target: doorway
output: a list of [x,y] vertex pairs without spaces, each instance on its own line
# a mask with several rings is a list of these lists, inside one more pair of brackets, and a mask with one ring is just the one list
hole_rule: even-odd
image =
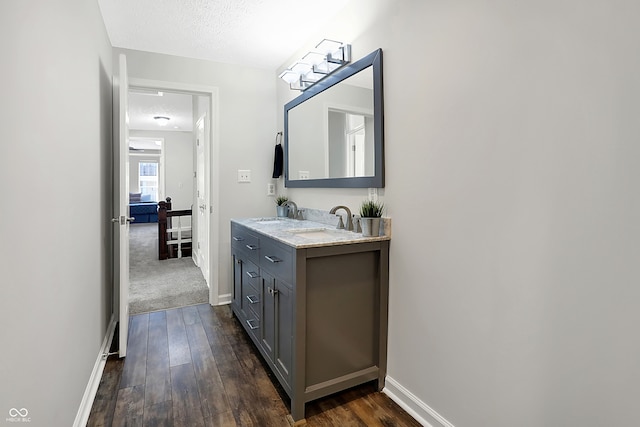
[[[164,82],[130,79],[130,99],[140,98],[145,101],[141,108],[132,108],[132,101],[129,105],[131,139],[140,138],[156,138],[163,135],[161,160],[158,162],[163,175],[158,184],[158,200],[164,200],[167,196],[172,198],[172,210],[190,210],[192,215],[186,218],[187,224],[191,226],[192,252],[193,262],[201,272],[208,288],[206,301],[213,305],[218,303],[218,290],[217,281],[211,279],[211,271],[217,266],[217,262],[209,259],[210,247],[213,243],[212,234],[213,211],[212,207],[214,198],[212,194],[211,169],[213,164],[212,147],[214,142],[211,116],[214,117],[217,94],[217,89]],[[178,173],[171,167],[177,145],[174,140],[172,153],[172,141],[166,135],[171,135],[175,141],[178,134],[183,137],[188,133],[189,149],[187,154],[182,145],[180,154],[183,164]],[[159,99],[164,101],[170,98],[181,98],[182,106],[188,105],[189,118],[185,120],[185,114],[178,112],[178,107],[171,107],[165,102],[163,108],[158,109]],[[137,123],[136,112],[144,114],[141,120],[148,123]],[[155,117],[162,117],[163,126],[161,130]]]

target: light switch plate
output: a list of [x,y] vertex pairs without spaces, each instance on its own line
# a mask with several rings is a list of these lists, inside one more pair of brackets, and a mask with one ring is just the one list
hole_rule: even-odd
[[247,183],[251,182],[251,170],[239,170],[237,171],[238,175],[238,182],[241,183]]
[[376,188],[368,188],[368,197],[370,201],[378,202],[378,189]]

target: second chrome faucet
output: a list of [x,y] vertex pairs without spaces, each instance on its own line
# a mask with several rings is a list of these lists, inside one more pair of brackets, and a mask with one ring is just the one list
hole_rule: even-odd
[[[349,208],[345,206],[341,205],[332,208],[330,211],[331,214],[336,214],[336,212],[340,209],[344,209],[347,214],[347,221],[346,230],[351,231],[353,231],[353,227],[352,214]],[[342,229],[346,228],[345,227],[341,216],[337,215],[340,217],[337,228]]]

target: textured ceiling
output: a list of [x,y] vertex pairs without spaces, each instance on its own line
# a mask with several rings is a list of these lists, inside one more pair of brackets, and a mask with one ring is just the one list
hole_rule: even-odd
[[[129,123],[129,129],[133,130],[192,131],[193,124],[192,111],[192,96],[183,94],[164,92],[159,96],[157,91],[141,90],[132,88],[129,93],[128,105]],[[171,119],[166,126],[161,126],[154,120],[153,116],[163,116],[168,117]]]
[[118,47],[230,63],[248,65],[275,70],[306,43],[311,36],[321,31],[322,26],[352,0],[325,0],[312,2],[305,0],[98,0],[112,45]]

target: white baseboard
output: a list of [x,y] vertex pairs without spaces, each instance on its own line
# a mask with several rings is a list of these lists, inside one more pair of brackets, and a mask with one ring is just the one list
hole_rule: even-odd
[[443,417],[399,383],[392,378],[387,376],[385,380],[385,386],[382,392],[387,395],[421,424],[426,427],[455,427]]
[[218,302],[217,306],[218,305],[223,305],[230,304],[232,300],[232,294],[230,293],[226,294],[219,295]]
[[92,407],[105,366],[108,352],[113,338],[116,324],[116,318],[112,315],[102,345],[100,349],[89,380],[73,425],[75,427],[85,427],[88,421]]

